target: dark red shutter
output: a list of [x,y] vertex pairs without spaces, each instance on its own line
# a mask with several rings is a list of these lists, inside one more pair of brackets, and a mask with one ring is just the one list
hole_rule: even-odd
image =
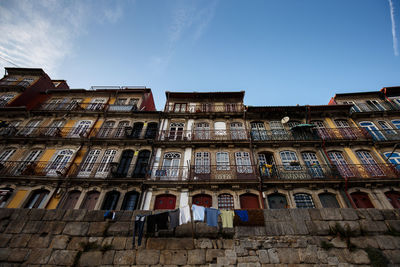
[[385,194],[391,204],[394,208],[400,208],[400,193],[395,191],[389,191],[391,192],[386,192]]
[[156,197],[155,202],[154,210],[161,209],[175,209],[176,199],[177,198],[173,195],[163,194],[165,195],[160,195]]
[[259,203],[259,199],[257,195],[251,194],[244,194],[240,196],[240,201],[241,209],[259,209],[260,207]]
[[91,192],[87,194],[84,204],[82,208],[85,209],[92,210],[94,209],[97,202],[98,198],[100,194],[99,192]]
[[73,191],[68,194],[68,198],[66,200],[65,204],[63,205],[63,209],[74,209],[75,206],[78,200],[81,193],[82,192],[77,191]]
[[212,197],[210,195],[204,194],[200,194],[193,196],[193,204],[200,206],[207,207],[211,207],[212,205]]
[[367,194],[366,193],[358,192],[354,192],[356,193],[352,193],[351,196],[357,208],[374,208],[374,207]]

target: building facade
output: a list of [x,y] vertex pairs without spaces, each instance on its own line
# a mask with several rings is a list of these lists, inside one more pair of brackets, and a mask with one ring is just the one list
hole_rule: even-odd
[[172,209],[192,204],[223,209],[253,209],[349,207],[358,208],[400,208],[400,133],[400,87],[388,87],[379,91],[335,95],[328,105],[310,106],[247,106],[244,102],[245,92],[166,92],[166,103],[163,111],[156,111],[151,89],[143,87],[93,87],[89,90],[70,89],[65,80],[52,80],[40,69],[7,68],[5,76],[0,81],[0,136],[0,207],[60,209],[147,210]]

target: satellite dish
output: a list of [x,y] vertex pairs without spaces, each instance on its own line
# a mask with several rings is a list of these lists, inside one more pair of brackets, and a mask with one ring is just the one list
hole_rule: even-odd
[[288,122],[290,118],[287,116],[286,116],[281,119],[281,123],[284,124]]

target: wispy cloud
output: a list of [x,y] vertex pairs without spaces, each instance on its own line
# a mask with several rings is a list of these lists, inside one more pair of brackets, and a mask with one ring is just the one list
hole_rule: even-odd
[[390,9],[390,13],[392,28],[392,33],[393,45],[394,55],[397,56],[399,55],[398,46],[398,42],[396,34],[395,18],[394,15],[394,8],[392,0],[388,0],[389,2]]
[[[123,13],[123,9],[120,5],[101,1],[94,1],[96,2],[72,0],[73,1],[43,0],[32,1],[26,0],[21,0],[17,1],[2,1],[0,4],[0,31],[3,35],[0,39],[0,56],[5,59],[12,62],[21,67],[41,67],[54,76],[57,72],[57,69],[66,57],[73,54],[76,39],[82,34],[84,34],[87,25],[92,22],[97,23],[114,23],[122,17]],[[0,69],[11,64],[0,58]],[[98,16],[99,12],[104,16]]]

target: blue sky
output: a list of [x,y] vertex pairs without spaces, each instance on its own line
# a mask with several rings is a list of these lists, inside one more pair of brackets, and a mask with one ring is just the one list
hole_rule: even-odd
[[378,90],[385,86],[400,85],[400,59],[397,42],[400,28],[400,0],[337,0],[333,1],[313,0],[268,0],[258,1],[218,0],[184,0],[88,1],[34,0],[1,0],[0,5],[0,67],[12,66],[6,59],[22,67],[41,67],[55,79],[66,79],[72,88],[89,88],[93,85],[143,85],[152,88],[158,110],[163,107],[165,100],[165,91],[225,91],[246,90],[245,102],[249,105],[282,105],[327,104],[334,94],[344,92]]

